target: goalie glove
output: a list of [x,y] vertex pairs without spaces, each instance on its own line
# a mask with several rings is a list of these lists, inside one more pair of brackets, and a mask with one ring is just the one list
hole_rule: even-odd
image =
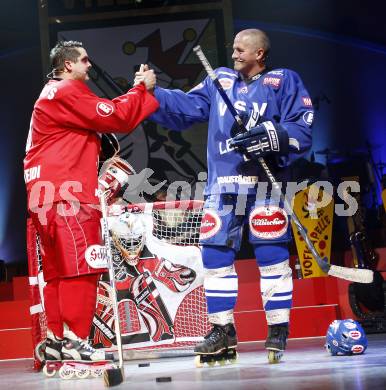
[[236,135],[230,142],[230,146],[238,150],[239,152],[247,155],[247,157],[256,159],[271,154],[287,155],[289,147],[289,137],[287,131],[280,125],[270,121],[266,121],[253,128],[252,128],[247,132]]

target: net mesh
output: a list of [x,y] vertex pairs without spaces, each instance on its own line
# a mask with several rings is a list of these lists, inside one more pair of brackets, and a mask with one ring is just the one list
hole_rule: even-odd
[[[159,202],[152,204],[151,211],[149,209],[149,205],[134,205],[129,207],[129,211],[138,215],[142,213],[147,214],[151,214],[153,226],[152,234],[156,238],[173,245],[182,246],[198,246],[199,242],[199,234],[201,221],[203,210],[203,202],[193,201],[179,202]],[[161,343],[144,347],[137,345],[133,348],[140,352],[157,350],[170,352],[175,351],[192,352],[195,344],[210,330],[210,326],[207,315],[207,306],[203,286],[199,285],[184,296],[176,312],[173,323],[173,330],[175,338],[173,343]],[[122,329],[136,329],[138,332],[141,326],[138,316],[138,311],[133,301],[130,301],[130,307],[125,310],[122,307],[121,321]],[[125,315],[128,321],[132,320],[133,324],[122,324],[122,319]],[[126,350],[130,346],[123,346]]]
[[[175,320],[176,337],[177,339],[181,338],[198,337],[205,335],[209,331],[210,327],[207,316],[207,306],[203,287],[200,286],[188,294],[187,295],[180,305],[177,312]],[[189,341],[185,341],[186,345],[192,344]]]
[[153,224],[154,222],[153,234],[158,238],[166,241],[172,244],[179,245],[198,245],[200,225],[202,216],[202,205],[197,205],[189,209],[180,208],[172,209],[170,205],[168,208],[161,209],[153,208]]

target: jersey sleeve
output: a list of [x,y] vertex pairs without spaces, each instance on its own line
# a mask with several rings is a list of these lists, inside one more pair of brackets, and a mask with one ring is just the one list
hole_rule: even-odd
[[173,130],[183,130],[189,127],[196,122],[208,122],[210,110],[211,90],[210,82],[207,77],[205,80],[186,93],[180,90],[169,90],[157,87],[155,90],[155,95],[160,105],[159,109],[148,119],[150,119],[163,126]]
[[86,85],[82,85],[78,84],[65,88],[62,94],[52,99],[56,104],[56,108],[53,114],[53,119],[63,126],[82,129],[99,132],[113,132],[122,133],[129,132],[139,125],[146,118],[158,108],[158,101],[148,92],[143,84],[136,86],[123,95],[111,100],[100,98],[91,92]]
[[306,154],[311,147],[312,137],[311,127],[313,122],[314,112],[309,95],[297,73],[287,70],[285,79],[282,88],[280,109],[281,113],[280,119],[280,123],[287,131],[289,136],[290,150],[290,160],[293,160]]

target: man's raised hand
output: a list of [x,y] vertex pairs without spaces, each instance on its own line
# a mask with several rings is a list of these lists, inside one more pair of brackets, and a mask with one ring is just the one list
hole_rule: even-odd
[[147,64],[141,64],[139,71],[135,73],[135,77],[133,85],[135,86],[141,83],[144,83],[146,88],[150,93],[154,90],[156,83],[156,76],[153,70],[150,70]]

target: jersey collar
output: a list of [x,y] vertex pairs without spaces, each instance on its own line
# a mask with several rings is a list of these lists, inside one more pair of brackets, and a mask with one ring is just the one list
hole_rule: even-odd
[[267,66],[264,70],[249,78],[246,78],[243,74],[239,72],[239,78],[247,84],[252,83],[252,82],[257,80],[262,76],[269,71],[269,68]]

